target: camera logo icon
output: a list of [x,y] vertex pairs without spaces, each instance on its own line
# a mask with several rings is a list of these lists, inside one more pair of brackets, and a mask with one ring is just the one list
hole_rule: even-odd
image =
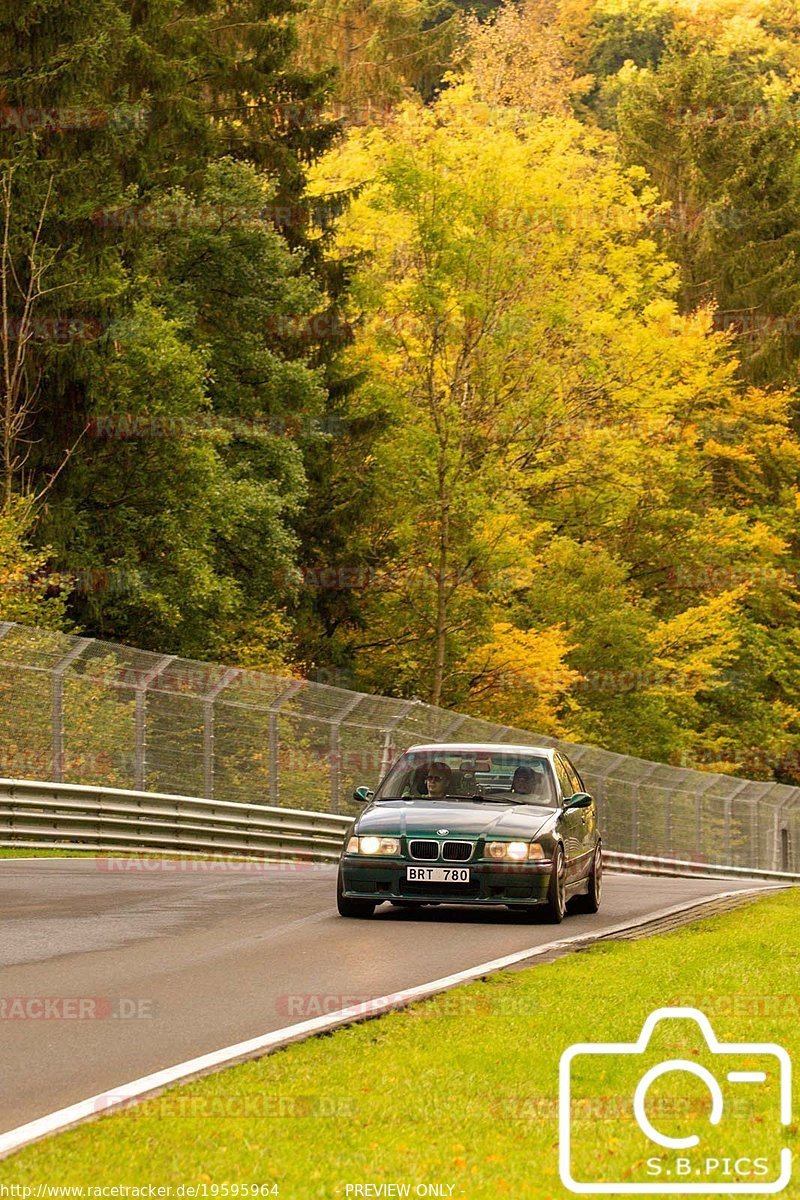
[[781,1129],[791,1123],[791,1060],[785,1048],[771,1043],[720,1043],[706,1015],[692,1007],[656,1009],[646,1020],[636,1043],[583,1043],[570,1046],[560,1058],[559,1165],[562,1184],[579,1195],[694,1195],[776,1194],[784,1190],[792,1178],[792,1155]]

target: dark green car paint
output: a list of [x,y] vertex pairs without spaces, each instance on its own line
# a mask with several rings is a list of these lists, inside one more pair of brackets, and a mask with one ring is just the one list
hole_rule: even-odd
[[[547,904],[556,847],[561,845],[565,860],[565,899],[591,894],[591,876],[601,854],[595,802],[585,791],[566,798],[557,784],[560,808],[497,798],[476,800],[417,798],[391,799],[374,802],[370,794],[365,809],[354,821],[345,838],[339,873],[340,912],[344,915],[369,915],[371,905],[394,900],[406,905],[427,903],[500,905],[524,910]],[[422,860],[410,857],[409,842],[412,838],[440,842],[464,840],[475,844],[468,861]],[[540,843],[546,860],[517,862],[491,860],[486,855],[486,839]],[[470,883],[412,883],[405,880],[408,866],[433,866],[449,868],[469,867]],[[351,838],[371,835],[400,838],[400,853],[396,856],[352,854],[345,850]],[[367,789],[358,788],[353,798],[363,803]],[[363,912],[347,901],[362,901]]]

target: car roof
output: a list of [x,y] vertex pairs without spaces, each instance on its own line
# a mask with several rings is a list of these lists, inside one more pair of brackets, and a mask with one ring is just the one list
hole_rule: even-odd
[[413,745],[405,752],[445,752],[502,753],[513,754],[523,753],[542,756],[551,759],[557,751],[555,747],[545,747],[499,743],[490,743],[466,742],[464,743],[437,743]]

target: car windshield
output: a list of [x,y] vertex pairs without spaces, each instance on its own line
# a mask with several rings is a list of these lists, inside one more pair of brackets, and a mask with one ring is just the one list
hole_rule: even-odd
[[521,752],[453,750],[429,751],[408,751],[400,758],[376,792],[374,799],[378,801],[419,798],[438,799],[472,799],[557,806],[550,763],[543,756]]

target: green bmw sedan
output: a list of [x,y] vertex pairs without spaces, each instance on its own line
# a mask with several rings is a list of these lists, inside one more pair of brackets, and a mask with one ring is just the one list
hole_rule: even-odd
[[566,754],[553,748],[467,743],[418,745],[401,754],[375,792],[357,787],[353,797],[365,806],[346,835],[338,871],[337,908],[343,917],[366,918],[384,901],[400,907],[435,904],[498,905],[541,915],[559,924],[567,911],[597,912],[600,904],[603,862],[595,803]]

